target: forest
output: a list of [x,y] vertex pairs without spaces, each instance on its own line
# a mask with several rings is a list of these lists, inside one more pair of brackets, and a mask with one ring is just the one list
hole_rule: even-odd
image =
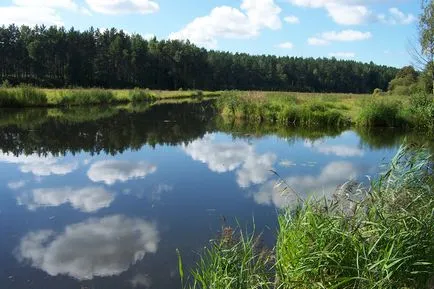
[[396,68],[347,60],[320,58],[280,57],[268,55],[253,55],[207,50],[196,46],[187,41],[147,39],[138,34],[131,35],[115,28],[102,31],[92,28],[85,31],[78,31],[73,28],[37,26],[33,27],[9,25],[0,27],[0,81],[16,85],[24,83],[47,88],[92,87],[117,88],[131,88],[135,87],[166,90],[196,89],[207,90],[257,90],[280,91],[370,93],[377,88],[385,90],[398,71]]

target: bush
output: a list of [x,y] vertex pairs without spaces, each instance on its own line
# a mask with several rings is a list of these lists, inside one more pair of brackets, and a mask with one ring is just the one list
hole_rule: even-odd
[[375,88],[373,92],[373,96],[383,96],[385,94],[383,90],[379,88]]
[[411,96],[410,103],[410,107],[409,111],[410,111],[409,117],[413,126],[417,128],[423,129],[427,129],[431,134],[434,130],[434,96],[424,93],[419,93]]
[[145,90],[137,88],[133,89],[135,90],[130,90],[129,93],[129,99],[134,103],[150,101],[152,101],[156,99],[155,95],[153,95],[149,89],[145,89]]

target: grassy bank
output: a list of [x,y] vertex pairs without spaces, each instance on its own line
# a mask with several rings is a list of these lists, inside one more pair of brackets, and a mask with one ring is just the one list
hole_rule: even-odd
[[153,91],[146,89],[118,90],[96,89],[40,89],[25,85],[14,88],[0,88],[0,107],[22,107],[79,106],[102,105],[107,105],[131,103],[138,103],[162,100],[184,100],[188,99],[193,100],[200,100],[204,98],[218,96],[218,93],[197,91]]
[[[279,214],[279,227],[276,244],[274,250],[266,250],[260,247],[256,238],[234,233],[232,229],[226,228],[221,238],[212,242],[204,252],[189,278],[182,275],[182,281],[185,288],[307,288],[404,288],[413,289],[432,288],[434,280],[434,201],[432,188],[434,183],[432,158],[425,149],[407,147],[403,147],[393,160],[388,171],[371,184],[370,188],[360,188],[350,191],[342,188],[336,192],[332,200],[309,200],[291,209],[282,210]],[[290,191],[283,188],[283,193]]]
[[250,122],[266,122],[305,127],[347,127],[352,125],[362,127],[394,127],[424,130],[434,130],[434,96],[420,94],[411,96],[379,95],[325,94],[301,93],[269,92],[243,92],[232,91],[223,92],[217,103],[220,112],[225,118],[240,119]]

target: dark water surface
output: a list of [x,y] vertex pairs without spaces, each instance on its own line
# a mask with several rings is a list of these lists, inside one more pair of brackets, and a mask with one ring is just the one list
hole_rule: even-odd
[[296,190],[303,193],[330,194],[341,184],[350,179],[365,181],[380,171],[380,166],[393,156],[405,135],[390,131],[359,133],[352,131],[312,131],[277,128],[226,122],[212,117],[213,109],[209,104],[168,104],[149,107],[95,108],[66,110],[48,109],[0,112],[0,288],[179,288],[176,249],[180,250],[187,267],[197,259],[197,252],[219,233],[221,227],[239,222],[244,227],[255,222],[256,231],[264,232],[265,243],[272,244],[277,222],[276,216],[278,209],[294,203],[294,196],[287,195],[275,188],[276,178],[269,170],[274,169]]

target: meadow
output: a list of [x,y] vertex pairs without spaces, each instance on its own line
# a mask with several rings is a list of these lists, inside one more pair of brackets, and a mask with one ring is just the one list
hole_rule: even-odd
[[432,131],[434,127],[434,96],[425,94],[417,94],[410,96],[387,94],[333,94],[311,93],[275,92],[258,92],[228,91],[223,93],[216,103],[223,117],[261,123],[276,123],[287,126],[312,127],[348,127],[352,126],[363,127],[392,127],[404,129],[411,129]]

